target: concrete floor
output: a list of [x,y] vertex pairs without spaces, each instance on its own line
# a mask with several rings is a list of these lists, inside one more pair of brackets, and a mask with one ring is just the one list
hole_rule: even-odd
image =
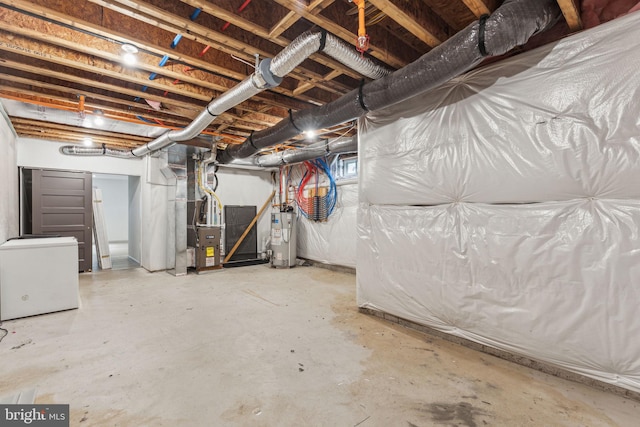
[[0,396],[37,387],[37,403],[70,403],[72,426],[485,426],[636,426],[640,417],[640,403],[556,378],[358,313],[355,304],[355,276],[311,267],[277,270],[260,265],[176,278],[164,273],[149,273],[142,269],[81,274],[81,309],[4,322],[9,334],[0,344]]
[[[129,257],[129,253],[128,242],[109,242],[109,248],[112,266],[111,270],[118,270],[131,269],[140,267],[140,264]],[[101,270],[97,257],[97,251],[94,244],[92,254],[92,271],[96,272]]]

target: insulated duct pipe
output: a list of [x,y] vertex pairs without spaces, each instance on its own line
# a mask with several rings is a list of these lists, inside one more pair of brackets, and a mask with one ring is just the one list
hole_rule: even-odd
[[375,79],[389,74],[390,70],[377,64],[368,58],[364,58],[341,40],[323,30],[305,31],[272,59],[267,58],[261,61],[253,74],[220,96],[210,102],[204,110],[184,129],[170,131],[142,146],[130,151],[111,149],[109,154],[98,148],[71,146],[64,146],[59,149],[63,154],[88,156],[105,155],[124,158],[140,157],[182,141],[189,140],[199,135],[217,116],[266,89],[278,86],[284,77],[315,52],[323,52],[350,68],[365,76]]
[[259,93],[263,90],[269,88],[279,85],[283,79],[270,73],[268,66],[270,59],[264,59],[260,64],[256,72],[231,89],[221,95],[208,104],[206,108],[187,126],[183,129],[171,131],[167,132],[145,145],[132,150],[133,155],[137,157],[142,156],[169,146],[175,143],[192,139],[199,135],[215,118],[231,108]]
[[358,148],[357,136],[350,138],[339,138],[329,141],[324,141],[319,143],[315,143],[303,148],[295,149],[290,149],[279,152],[257,157],[254,158],[254,165],[264,167],[274,167],[288,164],[292,164],[314,159],[328,155],[341,153],[356,152]]
[[425,92],[467,71],[482,61],[485,57],[504,54],[516,46],[526,43],[530,37],[551,27],[562,15],[556,0],[507,0],[490,16],[484,16],[414,62],[386,76],[363,85],[328,104],[296,112],[272,127],[254,133],[242,144],[231,146],[218,155],[219,164],[253,155],[261,149],[282,143],[306,130],[326,128],[360,117],[368,112],[388,107]]
[[121,158],[136,158],[130,150],[126,150],[112,149],[104,147],[86,147],[74,145],[69,145],[60,147],[60,152],[65,155],[88,156],[107,156]]

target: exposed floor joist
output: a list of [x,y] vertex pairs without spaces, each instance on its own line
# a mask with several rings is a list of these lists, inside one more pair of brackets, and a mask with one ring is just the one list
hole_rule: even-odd
[[576,31],[581,30],[583,26],[579,10],[577,4],[575,0],[558,0],[558,3],[561,9],[569,27],[572,31]]
[[[256,53],[260,58],[273,57],[304,31],[323,28],[354,47],[358,26],[357,7],[346,0],[180,0],[89,0],[80,7],[72,2],[45,0],[0,0],[0,19],[4,24],[0,30],[0,96],[70,109],[81,96],[87,110],[100,110],[115,116],[152,123],[160,122],[175,128],[187,125],[208,102],[236,85],[252,73]],[[400,68],[437,46],[481,16],[491,12],[501,4],[501,0],[421,0],[414,2],[403,0],[367,0],[365,22],[372,46],[366,55],[389,68]],[[216,118],[204,132],[223,133],[222,145],[237,143],[252,132],[274,125],[294,111],[325,104],[358,87],[363,76],[331,58],[317,52],[297,67],[278,87],[262,92]],[[581,29],[580,10],[575,0],[558,0],[568,25],[574,30]],[[122,44],[132,44],[139,49],[137,66],[122,66]]]

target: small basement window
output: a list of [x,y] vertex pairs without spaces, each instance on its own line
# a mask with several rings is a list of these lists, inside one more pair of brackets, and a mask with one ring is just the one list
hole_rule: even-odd
[[357,155],[351,155],[347,157],[339,157],[337,162],[336,167],[335,175],[337,180],[354,179],[358,177],[358,159]]

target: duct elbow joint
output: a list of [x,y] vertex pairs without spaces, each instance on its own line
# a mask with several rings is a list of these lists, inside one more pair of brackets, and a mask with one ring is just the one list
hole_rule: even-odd
[[59,152],[64,155],[73,155],[77,152],[75,150],[75,146],[62,146],[59,148]]
[[216,153],[216,163],[219,164],[226,164],[230,162],[235,158],[229,154],[229,150],[227,149]]
[[256,88],[261,89],[267,89],[279,86],[283,79],[283,77],[277,75],[272,72],[270,68],[271,62],[271,58],[264,58],[259,64],[253,76],[253,83]]

